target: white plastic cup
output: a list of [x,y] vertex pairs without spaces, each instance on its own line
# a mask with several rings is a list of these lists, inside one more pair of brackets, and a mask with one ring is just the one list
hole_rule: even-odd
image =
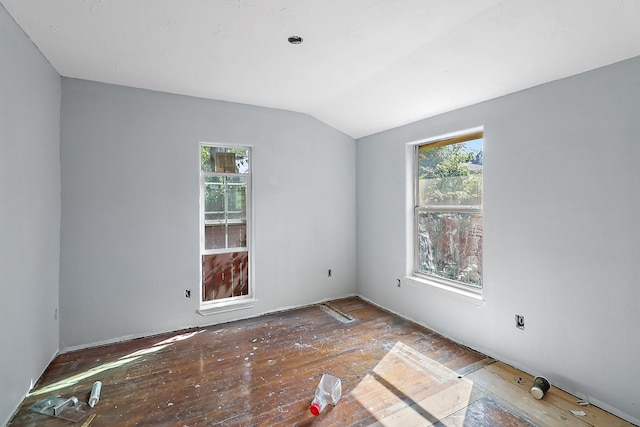
[[534,378],[533,385],[531,389],[531,394],[538,400],[543,398],[546,392],[550,389],[550,385],[549,381],[545,378],[540,376]]

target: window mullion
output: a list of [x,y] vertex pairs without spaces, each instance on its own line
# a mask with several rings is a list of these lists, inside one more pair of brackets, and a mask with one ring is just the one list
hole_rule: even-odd
[[228,216],[229,206],[228,199],[229,195],[228,186],[228,176],[223,176],[223,189],[224,211],[224,224],[225,234],[224,232],[225,240],[225,248],[229,248],[229,220]]

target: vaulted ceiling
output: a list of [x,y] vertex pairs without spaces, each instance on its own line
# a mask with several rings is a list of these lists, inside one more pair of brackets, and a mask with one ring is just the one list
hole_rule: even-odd
[[[305,112],[356,138],[640,55],[640,0],[0,0],[60,75],[179,94]],[[294,34],[303,37],[303,44],[289,44],[288,38]]]

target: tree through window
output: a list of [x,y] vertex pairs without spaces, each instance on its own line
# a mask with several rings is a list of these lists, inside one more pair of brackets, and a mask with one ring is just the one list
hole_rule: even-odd
[[417,164],[415,218],[415,274],[425,276],[454,285],[481,289],[483,285],[483,263],[482,252],[483,233],[482,182],[483,158],[483,132],[469,134],[419,145],[416,149]]

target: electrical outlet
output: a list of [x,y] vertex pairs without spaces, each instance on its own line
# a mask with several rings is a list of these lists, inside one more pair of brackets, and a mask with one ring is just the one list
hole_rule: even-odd
[[58,309],[57,307],[54,311],[54,320],[57,320],[58,318]]
[[397,280],[397,287],[401,287],[401,279],[397,278],[399,279],[395,279]]
[[515,317],[516,327],[523,330],[525,329],[524,315],[517,315],[516,313]]
[[332,277],[332,269],[328,269],[328,277]]
[[185,298],[191,298],[191,290],[185,290]]

